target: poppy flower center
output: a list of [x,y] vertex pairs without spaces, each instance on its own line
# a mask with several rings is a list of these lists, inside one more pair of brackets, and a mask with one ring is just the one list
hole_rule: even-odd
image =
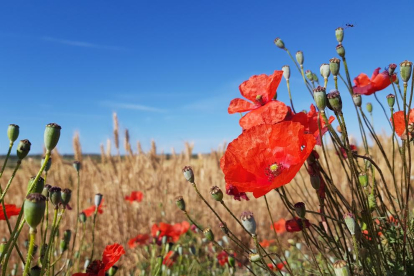
[[259,105],[263,106],[265,103],[263,101],[262,95],[257,95],[256,97],[256,101]]
[[265,174],[268,178],[268,181],[270,182],[274,181],[272,180],[279,175],[283,169],[283,165],[282,164],[274,163],[267,167],[265,173]]

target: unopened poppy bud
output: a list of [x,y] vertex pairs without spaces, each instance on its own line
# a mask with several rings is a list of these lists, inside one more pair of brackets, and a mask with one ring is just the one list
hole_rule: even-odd
[[306,208],[304,203],[303,202],[299,202],[295,204],[294,207],[296,214],[301,218],[305,218],[306,212]]
[[402,81],[407,83],[411,76],[412,66],[412,62],[406,60],[400,63],[400,73]]
[[62,188],[54,186],[56,187],[51,187],[49,190],[49,194],[50,202],[57,208],[59,204],[60,204],[62,199],[61,196],[61,189]]
[[325,109],[327,100],[326,99],[326,89],[323,87],[319,86],[314,89],[313,90],[314,99],[319,110],[323,111]]
[[26,198],[24,206],[24,217],[27,223],[30,227],[31,229],[35,230],[40,223],[43,217],[45,211],[46,205],[45,203],[46,199],[44,196],[38,193],[32,193],[34,194],[29,194]]
[[355,235],[356,229],[357,228],[355,218],[353,214],[352,213],[348,213],[344,215],[344,219],[345,223],[346,224],[348,229],[352,235]]
[[184,200],[182,196],[178,196],[176,199],[176,204],[179,209],[183,211],[186,211],[186,205]]
[[255,235],[256,235],[256,224],[255,220],[253,216],[253,213],[249,211],[246,211],[242,213],[240,218],[243,226],[250,234]]
[[339,56],[343,58],[345,57],[345,51],[344,47],[340,44],[336,47],[336,50]]
[[203,230],[204,235],[208,241],[214,241],[214,235],[211,229],[209,228],[207,228]]
[[45,185],[44,186],[44,187],[42,191],[42,195],[46,197],[48,200],[49,196],[49,190],[52,186],[48,184],[47,184]]
[[78,218],[81,223],[85,223],[87,218],[85,213],[84,212],[80,212],[82,213],[79,213]]
[[185,166],[182,170],[183,173],[186,180],[191,183],[194,183],[194,174],[192,168],[189,166]]
[[230,254],[228,257],[228,262],[229,266],[234,268],[235,266],[235,259],[233,254]]
[[12,143],[16,141],[19,135],[19,126],[15,124],[10,124],[7,131],[7,134],[10,141]]
[[44,188],[44,179],[41,177],[39,177],[37,183],[33,186],[32,186],[34,181],[36,177],[34,176],[32,177],[31,177],[28,183],[28,189],[32,188],[30,189],[32,190],[28,192],[31,193],[42,193]]
[[395,78],[394,84],[395,83],[397,86],[399,83],[399,79],[397,75]]
[[24,159],[28,154],[30,150],[31,146],[31,144],[29,140],[25,139],[20,141],[17,147],[17,155],[19,159],[20,160]]
[[299,65],[303,65],[304,61],[304,56],[302,51],[298,51],[296,54],[296,59],[299,64]]
[[331,92],[327,94],[328,103],[329,103],[328,107],[332,110],[336,112],[341,112],[342,110],[342,102],[341,97],[339,91],[335,90],[331,90]]
[[55,123],[49,123],[51,124],[47,124],[46,127],[44,134],[44,142],[46,150],[50,151],[54,149],[56,146],[59,140],[60,136],[61,128],[62,127]]
[[311,175],[310,177],[310,181],[312,186],[315,190],[319,190],[321,181],[320,182],[320,178],[316,173],[315,175]]
[[79,172],[81,168],[81,163],[78,161],[74,161],[73,164],[73,166],[77,172]]
[[373,107],[371,103],[367,103],[366,106],[367,111],[370,113],[372,113]]
[[211,193],[212,198],[217,201],[221,202],[223,198],[223,194],[222,190],[218,187],[217,186],[213,186],[210,191]]
[[330,73],[330,68],[329,64],[328,64],[325,63],[320,66],[320,70],[321,76],[325,79],[327,79],[329,77]]
[[[51,166],[52,160],[52,159],[53,158],[49,157],[48,161],[45,166],[44,170],[47,172],[49,171]],[[41,167],[43,167],[45,161],[45,157],[43,157],[41,161]]]
[[335,35],[338,42],[340,44],[342,43],[344,36],[344,29],[341,27],[337,28],[335,31]]
[[62,190],[61,193],[62,204],[65,206],[70,202],[71,196],[72,191],[70,189],[66,188]]
[[353,94],[352,99],[353,97],[353,101],[355,105],[355,106],[360,107],[361,107],[362,103],[362,98],[360,94]]
[[285,45],[283,41],[279,38],[276,38],[274,41],[275,45],[281,49],[285,49]]
[[366,187],[368,184],[368,179],[366,174],[364,173],[360,173],[358,179],[359,177],[359,183],[360,183],[362,187]]
[[118,270],[119,269],[118,266],[115,265],[111,267],[108,271],[108,276],[114,276]]
[[102,201],[103,197],[103,195],[99,193],[95,194],[94,202],[96,207],[98,208],[100,205]]
[[305,75],[309,81],[313,81],[313,74],[310,70],[306,70],[305,73]]
[[219,226],[222,231],[225,235],[228,235],[229,231],[228,227],[227,227],[226,223],[220,223],[220,224]]
[[30,276],[40,276],[41,274],[41,267],[37,265],[33,266],[30,270]]
[[397,66],[396,64],[390,64],[388,68],[388,72],[391,77],[394,73]]
[[288,65],[284,65],[282,68],[284,78],[287,80],[291,79],[290,78],[290,67]]
[[392,94],[388,94],[386,98],[387,98],[387,102],[390,108],[393,108],[395,103],[395,96]]
[[375,195],[371,193],[370,195],[369,193],[368,200],[368,205],[370,210],[373,211],[377,208],[377,204]]
[[312,78],[315,82],[319,83],[319,80],[316,74],[314,73],[312,73]]
[[251,253],[250,252],[249,257],[250,262],[257,262],[261,260],[261,258],[259,254],[257,253]]
[[0,257],[1,257],[5,249],[7,242],[6,241],[2,241],[0,244]]
[[351,276],[349,268],[347,264],[344,260],[337,260],[333,265],[335,273],[335,276]]
[[333,76],[337,76],[339,74],[340,68],[340,60],[337,58],[333,58],[329,60],[330,62],[329,67],[331,72]]

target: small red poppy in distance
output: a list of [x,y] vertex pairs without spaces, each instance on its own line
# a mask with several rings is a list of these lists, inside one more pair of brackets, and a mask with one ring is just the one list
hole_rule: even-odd
[[272,230],[274,229],[278,234],[282,234],[286,232],[285,226],[286,220],[282,218],[279,221],[275,222],[274,223],[274,224],[270,226],[271,231]]
[[286,263],[287,262],[285,262],[281,263],[276,264],[276,266],[275,266],[271,263],[267,264],[267,265],[270,269],[274,271],[278,271],[283,269]]
[[[82,211],[86,216],[87,217],[88,217],[94,214],[96,207],[95,205],[92,206]],[[101,203],[98,208],[98,214],[102,214],[103,212],[103,207],[104,199],[102,199]]]
[[176,251],[169,251],[165,256],[163,260],[163,264],[167,266],[167,267],[171,267],[175,262],[178,255],[174,252]]
[[[5,204],[5,208],[8,219],[9,218],[13,216],[19,215],[21,208],[17,208],[16,205],[12,204]],[[1,204],[0,206],[0,220],[6,220],[5,216],[4,215],[4,210]]]
[[290,182],[295,176],[313,149],[316,142],[312,134],[304,134],[304,128],[300,123],[292,122],[283,122],[275,125],[262,125],[256,126],[245,131],[236,139],[230,143],[224,155],[220,161],[220,165],[225,177],[226,183],[233,185],[241,192],[252,192],[256,198],[260,197],[272,190],[280,187]]
[[354,81],[355,86],[353,88],[353,92],[357,94],[370,95],[376,92],[384,89],[390,85],[396,79],[396,75],[394,73],[391,77],[388,72],[389,71],[384,71],[380,74],[379,72],[381,68],[378,68],[374,70],[371,80],[367,75],[362,73],[355,78]]
[[261,242],[260,241],[260,245],[264,248],[267,248],[268,247],[274,243],[275,243],[275,239],[267,240],[266,239]]
[[143,193],[139,191],[132,191],[130,195],[129,196],[125,196],[125,200],[130,201],[128,202],[133,203],[135,201],[137,202],[141,202],[143,198]]
[[[399,111],[394,113],[393,118],[391,116],[390,120],[392,124],[393,120],[394,120],[394,125],[395,131],[397,135],[405,139],[407,138],[406,131],[406,129],[404,117],[404,113],[403,111]],[[411,109],[408,116],[407,115],[408,123],[408,132],[413,132],[414,130],[414,109]],[[408,134],[411,135],[411,133]]]
[[154,224],[151,229],[151,233],[154,238],[157,237],[157,233],[159,232],[158,237],[158,241],[161,241],[162,237],[167,236],[169,242],[170,241],[176,242],[179,240],[180,236],[184,234],[189,230],[190,226],[190,224],[186,221],[181,222],[183,223],[177,223],[173,225],[167,224],[162,222],[158,224]]
[[76,273],[71,276],[105,276],[105,272],[111,268],[120,258],[125,252],[124,248],[119,244],[114,243],[116,244],[106,246],[102,256],[102,260],[95,260],[89,264],[86,270],[86,273]]
[[139,245],[146,245],[148,242],[150,238],[151,237],[147,234],[138,234],[137,236],[129,240],[128,243],[129,248],[134,248]]

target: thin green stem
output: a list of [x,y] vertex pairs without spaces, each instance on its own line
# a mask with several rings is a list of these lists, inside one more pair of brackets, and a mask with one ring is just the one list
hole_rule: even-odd
[[26,262],[24,269],[23,275],[26,276],[26,275],[30,275],[29,273],[31,261],[33,257],[34,247],[35,243],[35,239],[37,231],[36,229],[30,228],[30,239],[28,251]]

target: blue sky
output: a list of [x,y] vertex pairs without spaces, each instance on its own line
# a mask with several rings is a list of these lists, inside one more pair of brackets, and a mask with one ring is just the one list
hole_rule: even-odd
[[[117,112],[122,130],[128,127],[134,149],[138,139],[147,150],[152,139],[156,140],[159,149],[169,152],[171,147],[181,151],[184,141],[194,141],[196,152],[207,152],[224,141],[229,142],[240,134],[239,115],[227,115],[227,107],[231,99],[239,96],[238,85],[254,74],[270,73],[286,64],[293,65],[286,53],[273,44],[274,38],[281,37],[291,52],[304,51],[306,69],[310,69],[319,75],[319,65],[338,55],[335,51],[336,42],[334,29],[349,22],[356,26],[346,30],[344,43],[352,77],[364,71],[370,76],[375,68],[413,58],[412,2],[406,1],[397,2],[383,1],[368,3],[361,1],[35,1],[3,1],[0,5],[0,85],[1,96],[0,127],[4,129],[0,141],[5,153],[8,143],[6,134],[7,124],[14,123],[21,126],[21,139],[28,138],[32,143],[32,153],[42,152],[44,126],[54,121],[62,126],[62,135],[58,147],[60,152],[72,154],[72,138],[75,131],[79,131],[83,150],[87,153],[99,153],[99,145],[112,137],[112,113]],[[312,102],[296,70],[292,67],[292,91],[296,110],[307,109]],[[373,97],[364,97],[365,102],[372,100],[378,129],[388,127]],[[355,119],[348,92],[342,88],[345,108],[344,112],[350,123]],[[287,102],[286,84],[283,80],[278,90],[278,99]],[[385,96],[392,91],[388,89],[377,94],[385,104]],[[327,90],[332,88],[333,82],[331,78]]]

